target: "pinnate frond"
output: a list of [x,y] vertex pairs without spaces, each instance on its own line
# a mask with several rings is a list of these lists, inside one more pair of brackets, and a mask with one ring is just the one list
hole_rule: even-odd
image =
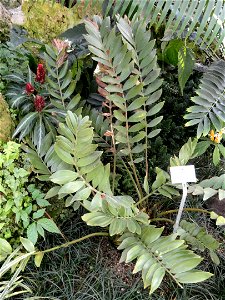
[[188,113],[183,117],[189,121],[184,125],[188,126],[197,125],[198,123],[197,134],[198,138],[202,136],[206,136],[209,132],[212,127],[219,131],[221,130],[225,121],[225,62],[221,60],[213,63],[212,64],[207,71],[203,76],[201,83],[196,91],[197,95],[191,98],[195,105],[192,106],[187,109]]
[[142,226],[141,234],[139,235],[131,233],[125,233],[120,239],[121,243],[118,249],[123,250],[120,262],[124,261],[127,263],[137,259],[133,273],[142,272],[142,277],[145,288],[150,286],[150,294],[152,294],[160,285],[166,273],[174,279],[179,285],[182,283],[194,283],[202,281],[212,276],[212,274],[195,269],[195,268],[202,260],[202,258],[191,251],[186,249],[187,248],[184,244],[184,240],[176,240],[176,235],[170,235],[166,237],[162,236],[163,228],[157,228],[151,224]]

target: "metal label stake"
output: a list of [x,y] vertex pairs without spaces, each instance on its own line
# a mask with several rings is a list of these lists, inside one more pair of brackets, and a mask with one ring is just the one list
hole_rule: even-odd
[[173,233],[176,233],[179,226],[179,225],[184,207],[187,196],[187,182],[195,182],[197,181],[195,172],[195,168],[194,165],[189,165],[187,166],[182,166],[170,167],[171,180],[172,184],[182,184],[183,193],[178,212],[174,226]]

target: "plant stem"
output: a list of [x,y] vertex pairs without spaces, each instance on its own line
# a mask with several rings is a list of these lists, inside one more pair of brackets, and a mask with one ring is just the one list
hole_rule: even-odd
[[139,200],[135,205],[136,206],[140,205],[140,204],[146,200],[156,192],[156,189],[155,191],[150,193],[144,197]]
[[121,157],[121,160],[127,172],[130,177],[137,192],[137,193],[140,200],[142,198],[140,192],[136,183],[129,169]]
[[163,221],[168,222],[172,224],[173,224],[175,223],[171,220],[167,218],[154,218],[149,220],[152,222],[161,221]]
[[112,143],[113,159],[113,166],[112,183],[112,192],[114,196],[115,185],[116,169],[116,163],[117,157],[115,142],[115,138],[113,125],[113,121],[112,114],[113,116],[112,106],[112,102],[111,100],[107,100],[109,101],[109,105],[110,121],[110,126],[112,137]]
[[60,82],[59,75],[59,69],[57,66],[56,70],[57,76],[57,81],[59,89],[61,99],[62,103],[62,104],[65,110],[65,103],[63,99],[63,96]]
[[132,171],[133,171],[134,177],[139,190],[139,193],[142,199],[143,196],[142,189],[139,181],[136,169],[133,159],[131,151],[131,146],[130,146],[128,130],[129,129],[128,124],[128,120],[127,109],[126,112],[126,132],[127,144],[129,152],[130,159]]
[[[184,208],[183,211],[198,212],[206,213],[210,214],[210,212],[206,210],[198,208]],[[177,213],[178,211],[178,209],[172,209],[174,210],[169,210],[161,213],[157,215],[160,216],[161,216],[173,213]]]
[[95,233],[94,233],[84,236],[80,238],[63,244],[58,246],[41,251],[36,252],[32,255],[35,255],[41,253],[43,254],[46,253],[54,251],[58,249],[67,247],[74,244],[82,241],[89,238],[96,236],[109,236],[109,233],[105,232],[97,232]]

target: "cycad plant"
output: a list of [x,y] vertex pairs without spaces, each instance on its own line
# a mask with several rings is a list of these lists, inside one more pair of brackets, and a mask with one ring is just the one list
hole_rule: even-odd
[[[151,295],[159,286],[166,274],[180,285],[184,283],[196,283],[209,278],[213,274],[196,269],[203,259],[187,247],[189,243],[193,249],[209,250],[212,260],[218,264],[218,258],[215,252],[219,245],[206,231],[183,222],[176,233],[163,234],[164,227],[157,227],[151,223],[155,221],[174,222],[161,217],[169,212],[156,213],[156,218],[150,218],[145,211],[144,202],[156,196],[172,198],[179,195],[179,187],[175,188],[171,183],[169,173],[156,167],[156,180],[150,184],[148,171],[149,155],[149,140],[155,138],[160,132],[160,123],[163,117],[160,113],[164,103],[160,98],[162,81],[158,65],[154,39],[152,39],[149,27],[149,21],[146,16],[147,23],[138,19],[138,14],[146,8],[148,13],[152,8],[154,21],[163,6],[163,17],[169,14],[169,23],[174,21],[180,25],[181,16],[174,16],[176,2],[168,4],[164,1],[146,1],[145,5],[140,2],[122,1],[123,7],[116,2],[109,1],[107,11],[114,2],[114,11],[123,14],[128,7],[132,21],[125,17],[116,17],[116,22],[109,17],[101,18],[97,16],[85,23],[87,33],[85,37],[89,45],[89,49],[98,65],[99,72],[96,78],[99,93],[104,97],[102,115],[105,119],[104,124],[105,131],[100,133],[98,120],[91,122],[89,116],[81,115],[81,109],[75,112],[67,111],[65,122],[60,122],[54,148],[49,136],[45,137],[51,150],[45,154],[46,145],[34,146],[27,150],[35,165],[35,172],[44,180],[50,180],[56,185],[47,192],[46,199],[57,196],[65,199],[65,205],[76,209],[82,205],[88,212],[81,217],[88,225],[102,227],[108,229],[47,250],[37,251],[31,241],[22,238],[21,242],[28,253],[23,255],[11,254],[0,270],[0,277],[13,266],[22,264],[32,256],[35,256],[35,264],[39,266],[45,252],[50,252],[61,247],[65,247],[92,236],[108,235],[116,237],[120,245],[118,249],[122,250],[121,262],[130,262],[136,260],[134,273],[141,272],[145,288],[149,286]],[[206,140],[211,127],[222,132],[224,118],[217,114],[224,104],[224,71],[219,65],[212,65],[208,77],[203,77],[197,96],[192,99],[197,105],[190,108],[186,118],[192,120],[187,125],[199,124],[198,137],[204,135]],[[220,144],[221,153],[225,156],[224,148],[220,143],[222,136],[219,142],[213,138],[200,142],[196,139],[190,140],[180,149],[179,156],[171,159],[171,166],[187,164],[190,160],[201,154],[211,145]],[[128,195],[118,192],[116,188],[117,174],[121,165],[125,168],[136,191]],[[207,198],[212,190],[207,182],[202,188],[201,184],[191,186],[193,195],[197,192]],[[60,89],[51,93],[57,103],[57,107],[64,104],[57,100],[63,100]],[[5,257],[13,251],[5,241],[0,248]],[[221,196],[224,192],[224,185],[212,186]],[[99,139],[108,145],[105,153],[98,146]],[[48,50],[47,63],[51,66],[53,54]],[[179,11],[186,11],[188,5],[183,1]],[[210,98],[215,85],[218,89],[217,96]],[[193,11],[195,7],[194,1],[189,3]],[[49,83],[54,89],[55,85],[50,78]],[[140,172],[138,163],[145,168]],[[196,26],[197,20],[189,26]],[[58,76],[55,71],[52,79]],[[198,8],[202,1],[196,3]],[[216,3],[217,10],[221,5]],[[62,84],[66,86],[66,80]],[[219,122],[215,121],[215,115]]]

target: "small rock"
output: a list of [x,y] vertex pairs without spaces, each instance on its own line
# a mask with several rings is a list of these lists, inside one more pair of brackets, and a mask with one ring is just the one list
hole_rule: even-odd
[[22,0],[1,0],[1,2],[5,7],[7,9],[12,9],[16,8],[22,4]]
[[0,3],[0,42],[4,42],[8,40],[9,39],[10,31],[12,25],[11,20],[11,15],[7,9],[6,9],[2,3]]
[[16,25],[22,25],[24,22],[24,15],[22,11],[22,6],[19,6],[19,7],[12,9],[9,10],[9,11],[11,15],[11,22]]

